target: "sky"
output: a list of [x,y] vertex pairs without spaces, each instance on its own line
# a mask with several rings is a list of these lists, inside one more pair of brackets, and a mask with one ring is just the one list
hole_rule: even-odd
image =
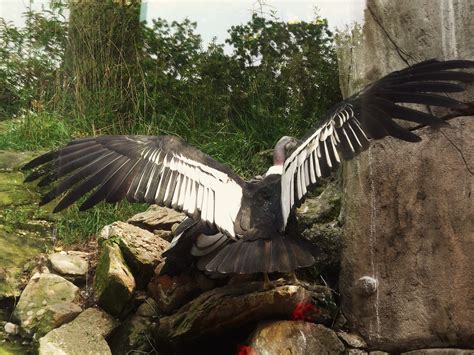
[[[187,18],[197,22],[197,32],[200,33],[205,43],[211,41],[213,37],[217,37],[218,42],[223,42],[227,35],[227,30],[233,25],[243,23],[249,20],[253,11],[260,9],[256,0],[223,0],[219,1],[187,0],[150,0],[142,2],[145,3],[147,21],[154,17],[162,17],[169,20],[181,20]],[[274,10],[279,18],[285,21],[312,21],[315,17],[315,7],[319,8],[319,14],[324,18],[328,19],[329,25],[332,29],[344,27],[344,25],[363,21],[363,11],[365,7],[365,0],[311,0],[301,1],[297,0],[289,1],[267,0],[263,10],[267,12]]]
[[[261,9],[257,0],[142,0],[142,15],[146,14],[146,20],[150,21],[153,17],[161,17],[171,21],[175,20],[179,21],[188,18],[197,23],[197,32],[202,36],[204,44],[208,43],[216,36],[218,43],[223,43],[227,36],[227,30],[233,25],[247,22],[250,18],[253,11]],[[266,0],[262,10],[267,12],[274,10],[279,18],[285,21],[309,21],[314,20],[315,8],[319,8],[320,17],[327,18],[331,29],[340,28],[347,24],[363,21],[363,12],[366,0],[285,0]],[[30,2],[29,0],[0,0],[0,16],[18,25],[22,24],[22,14]],[[32,7],[38,10],[47,4],[50,0],[32,0]]]

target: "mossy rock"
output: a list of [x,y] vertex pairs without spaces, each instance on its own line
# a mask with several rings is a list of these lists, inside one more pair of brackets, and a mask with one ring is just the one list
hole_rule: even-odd
[[24,179],[24,175],[19,172],[0,172],[0,208],[4,208],[8,206],[17,206],[22,205],[33,202],[37,196],[34,192],[27,188],[27,185],[23,184]]
[[18,297],[20,292],[18,286],[24,264],[43,252],[49,247],[50,243],[46,237],[49,233],[50,227],[50,222],[37,219],[38,210],[36,202],[38,198],[36,186],[24,184],[24,175],[18,169],[37,154],[30,152],[23,153],[17,152],[0,151],[0,280],[0,299],[4,297]]
[[122,253],[118,244],[111,240],[103,243],[100,257],[97,265],[94,285],[96,301],[104,310],[113,315],[118,316],[122,311],[130,300],[135,290],[136,285],[135,280],[131,271],[124,259]]
[[153,331],[156,324],[137,316],[133,316],[132,318],[128,319],[123,323],[121,325],[117,331],[112,337],[109,343],[113,354],[128,354],[136,352],[141,353],[148,353],[152,350],[152,346],[149,341],[153,338]]
[[18,297],[20,293],[19,285],[20,281],[19,279],[23,271],[23,268],[26,263],[44,251],[49,245],[49,241],[37,235],[30,234],[10,233],[0,230],[0,298],[11,297]]
[[8,151],[0,150],[0,171],[12,171],[17,170],[37,155],[37,153],[33,152],[24,152]]
[[75,303],[79,300],[79,289],[73,284],[60,276],[52,274],[42,274],[32,278],[22,293],[13,314],[15,319],[19,321],[24,335],[31,337],[36,333],[41,336],[64,323],[69,321],[81,312],[81,308]]
[[115,241],[119,246],[127,264],[130,268],[135,278],[138,288],[145,288],[153,275],[154,270],[157,265],[163,261],[162,253],[169,248],[169,242],[163,239],[157,237],[152,233],[147,230],[143,229],[131,224],[118,221],[104,227],[100,234],[99,243],[109,240]]

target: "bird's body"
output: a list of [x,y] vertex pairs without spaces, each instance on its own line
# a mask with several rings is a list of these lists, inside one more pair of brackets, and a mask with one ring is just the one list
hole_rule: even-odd
[[171,248],[163,255],[167,257],[168,263],[162,271],[164,273],[178,273],[192,262],[188,257],[188,262],[180,265],[180,260],[185,260],[189,254],[198,259],[197,265],[199,269],[211,272],[248,274],[259,272],[291,272],[298,268],[310,266],[315,262],[316,247],[299,235],[293,225],[286,228],[281,213],[280,195],[281,175],[277,174],[266,175],[261,181],[246,182],[240,209],[235,222],[236,238],[230,238],[215,227],[204,224],[192,219],[185,220],[177,232]]
[[180,226],[170,248],[165,254],[168,263],[187,267],[189,260],[195,260],[199,269],[221,273],[289,272],[314,263],[314,248],[308,241],[297,236],[292,229],[295,208],[303,202],[309,190],[323,178],[329,176],[344,159],[350,159],[369,147],[371,140],[391,136],[409,142],[422,140],[415,133],[397,124],[394,118],[434,127],[441,127],[448,124],[440,118],[420,110],[400,105],[404,103],[439,106],[457,109],[466,107],[464,103],[440,94],[464,91],[462,83],[474,82],[474,74],[458,70],[474,67],[474,62],[461,60],[445,61],[429,60],[390,74],[332,108],[321,123],[313,129],[299,142],[290,137],[282,137],[274,149],[274,164],[260,180],[245,181],[225,166],[176,137],[168,136],[102,136],[77,140],[63,148],[38,157],[26,165],[25,169],[36,168],[26,181],[41,178],[39,185],[47,185],[58,182],[52,190],[43,197],[41,203],[46,203],[67,191],[55,210],[62,210],[83,196],[89,194],[79,209],[88,209],[101,201],[116,202],[124,198],[134,202],[154,203],[185,212],[188,217]]

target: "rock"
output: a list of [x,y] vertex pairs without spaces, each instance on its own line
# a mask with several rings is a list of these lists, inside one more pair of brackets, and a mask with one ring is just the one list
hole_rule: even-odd
[[154,268],[164,260],[161,255],[169,246],[169,242],[157,237],[152,233],[148,231],[127,223],[121,222],[116,222],[103,228],[100,235],[100,240],[115,238],[120,246],[124,257],[133,272],[139,287],[145,287],[149,281],[153,274]]
[[[340,290],[342,297],[342,310],[351,325],[368,342],[368,347],[396,353],[406,349],[420,349],[428,347],[472,347],[474,323],[473,295],[474,291],[474,262],[474,200],[471,196],[474,188],[474,117],[458,117],[450,121],[451,129],[436,130],[427,128],[417,130],[423,141],[414,145],[389,138],[372,143],[370,149],[346,164],[343,169],[345,200],[343,208],[345,236],[341,259]],[[369,0],[361,44],[350,47],[351,57],[341,57],[341,80],[349,83],[345,96],[352,93],[367,83],[395,70],[424,59],[435,58],[474,58],[472,39],[472,7],[469,2],[457,0],[447,2],[430,0],[410,1]],[[362,276],[370,276],[379,282],[373,296],[361,295],[356,285]],[[472,90],[462,95],[466,101],[473,101]],[[448,112],[433,109],[442,115]]]
[[[429,346],[468,346],[473,343],[474,310],[471,296],[474,292],[474,265],[471,260],[474,250],[474,210],[473,199],[466,198],[473,185],[472,178],[458,152],[439,133],[423,134],[424,140],[415,146],[389,140],[374,145],[371,152],[371,167],[365,154],[345,170],[349,194],[346,200],[346,235],[341,264],[340,285],[343,312],[354,327],[367,341],[369,345],[396,353],[401,348],[417,348]],[[455,130],[446,133],[457,146],[461,146],[466,161],[474,161],[474,146],[468,144],[462,137],[474,136],[474,123],[471,118],[461,118],[450,121]],[[358,289],[358,278],[371,273],[377,280],[378,286],[373,296],[361,295]],[[403,165],[399,159],[399,155],[404,156]]]
[[347,320],[345,316],[343,315],[344,314],[339,312],[336,317],[331,328],[337,330],[345,329],[347,324]]
[[381,351],[373,351],[369,352],[369,355],[390,355],[389,353]]
[[267,290],[261,282],[251,282],[246,284],[229,285],[206,292],[184,305],[176,312],[170,316],[160,318],[155,337],[158,343],[163,342],[179,342],[183,340],[195,339],[199,337],[222,333],[227,331],[253,322],[271,318],[280,317],[291,318],[297,307],[303,304],[309,305],[314,303],[318,312],[312,312],[313,322],[329,322],[335,309],[335,305],[330,290],[322,286],[314,286],[311,290],[299,285],[286,285],[276,282],[274,288]]
[[342,241],[343,230],[338,221],[330,221],[332,222],[319,223],[315,223],[303,230],[302,231],[302,236],[312,241],[319,248],[320,252],[318,256],[317,261],[314,267],[316,270],[315,278],[321,273],[326,279],[328,278],[335,283],[337,282],[341,257]]
[[298,276],[305,278],[305,274],[311,279],[319,278],[320,274],[331,285],[336,285],[339,272],[340,257],[342,246],[342,237],[343,231],[338,219],[340,211],[341,199],[341,187],[337,180],[326,184],[323,188],[322,192],[315,198],[308,198],[302,206],[297,210],[298,226],[301,235],[312,242],[317,245],[320,251],[315,265],[311,268],[304,269],[299,271]]
[[111,331],[119,324],[112,317],[101,310],[96,308],[88,308],[73,321],[58,328],[50,332],[39,340],[39,355],[69,354],[73,355],[90,354],[111,354],[110,348],[104,338],[110,335]]
[[272,321],[259,324],[249,343],[250,348],[254,350],[256,354],[286,355],[286,354],[301,355],[326,354],[339,354],[345,349],[342,343],[338,338],[335,332],[322,325],[299,321]]
[[185,303],[202,293],[211,289],[215,286],[214,282],[199,271],[192,272],[191,274],[182,274],[174,276],[164,275],[159,275],[163,264],[159,264],[155,271],[155,274],[148,285],[148,289],[156,303],[160,312],[164,314],[170,314]]
[[174,234],[172,231],[160,230],[159,230],[152,231],[156,237],[163,239],[169,242],[171,242],[174,236]]
[[85,277],[88,271],[88,261],[82,256],[75,254],[71,254],[64,252],[59,252],[48,255],[49,260],[53,269],[54,270],[62,275],[66,276],[79,277]]
[[0,230],[0,264],[0,298],[19,297],[21,290],[20,283],[23,271],[23,265],[29,260],[43,251],[44,241],[24,236],[17,235]]
[[23,183],[24,175],[18,171],[19,167],[33,156],[31,153],[25,153],[0,151],[0,299],[5,298],[16,297],[20,296],[23,274],[23,266],[46,249],[50,244],[49,238],[46,238],[46,232],[50,231],[48,222],[35,220],[37,216],[37,208],[35,204],[38,198],[35,186],[28,186]]
[[184,219],[185,215],[172,209],[167,208],[156,205],[151,205],[145,212],[139,213],[133,216],[126,221],[129,223],[148,230],[153,232],[155,231],[162,230],[171,231],[173,225],[179,223]]
[[9,172],[18,170],[22,166],[31,159],[35,157],[36,153],[32,152],[20,152],[8,151],[0,150],[0,172]]
[[3,210],[9,207],[16,207],[24,205],[29,203],[33,203],[35,196],[36,196],[34,192],[29,190],[23,183],[24,178],[23,174],[19,172],[15,172],[3,173],[0,172],[0,206]]
[[308,228],[315,223],[323,223],[337,220],[340,211],[342,191],[340,185],[337,181],[333,181],[324,186],[324,190],[315,198],[307,198],[300,208],[296,210],[299,225],[304,229]]
[[359,278],[356,283],[356,289],[359,293],[359,294],[367,297],[372,295],[376,293],[378,284],[378,282],[375,278],[368,276],[364,276],[360,278]]
[[40,274],[36,278],[32,278],[22,293],[13,313],[14,318],[20,322],[21,330],[24,335],[30,337],[37,333],[36,337],[42,336],[51,330],[73,319],[82,311],[81,307],[77,304],[79,296],[79,289],[72,283],[60,276],[52,274]]
[[152,349],[151,339],[153,339],[153,332],[157,319],[157,309],[156,304],[153,299],[149,298],[137,309],[136,313],[125,320],[112,334],[108,342],[109,343],[113,354],[128,354],[137,352],[144,353],[149,353]]
[[365,342],[363,338],[356,334],[350,333],[348,333],[340,331],[341,332],[336,332],[340,339],[341,339],[349,346],[353,348],[357,348],[358,349],[367,347],[367,343]]
[[445,348],[441,349],[421,349],[402,353],[402,355],[470,355],[474,354],[474,349],[456,349]]
[[19,333],[19,326],[16,324],[9,322],[8,322],[4,325],[4,329],[6,333],[11,335],[15,335]]
[[[385,0],[368,0],[365,12],[365,21],[362,33],[356,33],[354,40],[338,50],[338,61],[340,76],[341,91],[344,97],[351,95],[382,76],[396,69],[400,69],[410,64],[414,64],[425,59],[439,58],[460,59],[472,59],[474,48],[470,34],[472,29],[472,24],[470,3],[462,0],[453,0],[451,7],[442,1],[422,0],[415,2],[406,1],[402,2],[392,2]],[[401,36],[401,28],[404,32]]]
[[159,314],[158,310],[157,305],[153,298],[149,297],[144,301],[146,302],[143,303],[137,308],[136,315],[147,318],[150,318],[157,317]]
[[343,354],[348,355],[367,355],[368,353],[366,351],[358,349],[347,349],[345,353]]
[[131,299],[136,287],[134,278],[122,255],[120,248],[115,242],[108,241],[102,244],[101,254],[97,265],[94,283],[95,297],[97,303],[107,312],[115,316],[119,315],[127,304]]
[[147,319],[134,315],[124,321],[113,335],[109,342],[113,354],[127,354],[137,352],[149,353],[152,348],[150,341],[153,337],[153,329],[156,324]]

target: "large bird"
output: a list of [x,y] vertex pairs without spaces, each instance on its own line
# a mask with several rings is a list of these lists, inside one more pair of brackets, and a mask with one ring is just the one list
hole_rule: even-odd
[[330,175],[344,159],[349,159],[367,149],[371,140],[392,136],[408,142],[417,142],[422,139],[412,131],[397,124],[393,118],[438,128],[449,124],[433,114],[399,104],[417,104],[462,109],[466,104],[443,94],[463,91],[465,83],[474,81],[474,74],[462,70],[474,67],[474,61],[458,60],[442,61],[428,60],[388,75],[331,108],[324,119],[299,142],[290,137],[282,137],[274,148],[273,164],[262,179],[246,181],[235,174],[231,169],[176,137],[170,136],[103,136],[74,140],[64,147],[40,156],[25,165],[23,169],[34,169],[25,181],[40,179],[39,186],[55,184],[51,191],[44,195],[40,204],[45,204],[66,192],[53,211],[61,211],[89,193],[79,210],[86,210],[104,200],[112,203],[126,198],[132,202],[144,202],[169,207],[183,212],[188,216],[179,227],[169,250],[164,254],[168,261],[177,265],[184,260],[183,255],[193,256],[199,269],[220,273],[291,272],[298,268],[312,265],[315,261],[312,245],[308,241],[293,234],[289,227],[294,219],[294,210],[305,198],[309,190],[322,178]]

